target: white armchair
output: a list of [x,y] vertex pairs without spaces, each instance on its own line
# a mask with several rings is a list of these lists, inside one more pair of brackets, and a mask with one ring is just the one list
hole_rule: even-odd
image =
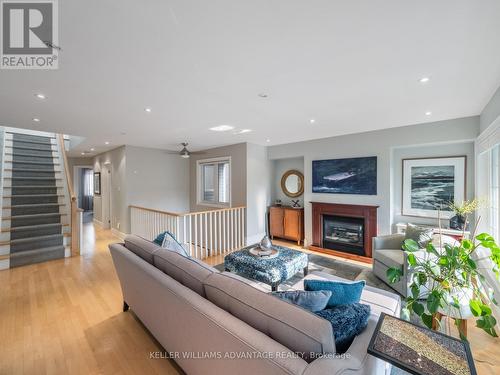
[[[410,292],[409,287],[412,282],[412,271],[407,261],[407,254],[402,250],[402,246],[405,239],[405,234],[394,234],[385,236],[373,237],[373,256],[374,260],[373,267],[373,271],[375,275],[396,291],[406,298]],[[387,270],[390,268],[398,268],[402,273],[401,279],[396,283],[390,283],[387,277]],[[420,250],[413,253],[417,258],[426,259],[433,256],[424,250]]]

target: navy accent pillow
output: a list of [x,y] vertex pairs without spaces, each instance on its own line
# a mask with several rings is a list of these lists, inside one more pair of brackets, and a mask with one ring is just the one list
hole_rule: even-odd
[[346,352],[352,343],[355,337],[361,333],[366,328],[370,314],[370,306],[368,305],[357,303],[342,305],[330,309],[326,309],[315,313],[317,315],[329,321],[332,325],[336,348],[336,352],[340,354]]
[[365,285],[365,281],[350,282],[315,280],[306,280],[304,282],[304,289],[307,291],[311,291],[328,290],[332,292],[332,295],[327,305],[328,308],[346,304],[359,303],[362,291]]
[[333,292],[327,291],[304,291],[298,290],[296,291],[287,291],[271,292],[272,295],[293,304],[295,304],[307,310],[314,312],[321,311],[326,307],[329,300]]
[[157,237],[152,241],[156,244],[160,246],[161,246],[164,240],[165,236],[167,232],[166,231],[157,235]]

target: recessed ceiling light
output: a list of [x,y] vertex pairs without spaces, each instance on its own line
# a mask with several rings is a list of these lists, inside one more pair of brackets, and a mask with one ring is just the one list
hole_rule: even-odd
[[266,139],[266,141],[268,144],[271,140],[270,139]]
[[93,148],[91,148],[90,151],[95,151],[95,149]]
[[432,112],[430,111],[428,111],[426,112],[425,113],[426,116],[431,116],[432,114]]
[[109,145],[110,143],[111,142],[107,141],[106,140],[105,145]]
[[421,83],[426,83],[430,81],[430,78],[428,77],[423,77],[418,81]]
[[33,120],[32,118],[33,122],[40,122],[40,119],[38,118],[33,118]]
[[46,97],[45,95],[41,93],[37,93],[35,96],[39,99],[43,100],[47,98]]
[[85,152],[81,152],[81,155],[85,155]]
[[148,107],[147,106],[144,110],[146,111],[144,112],[151,113],[152,112],[152,108]]
[[310,119],[310,123],[313,124],[317,121],[314,119]]
[[248,133],[252,131],[251,129],[241,129],[243,130],[236,131],[235,134],[243,134]]
[[269,95],[265,93],[260,93],[257,95],[261,98],[268,98]]
[[218,126],[210,128],[210,130],[214,131],[221,132],[232,130],[234,129],[234,127],[229,125],[222,125]]

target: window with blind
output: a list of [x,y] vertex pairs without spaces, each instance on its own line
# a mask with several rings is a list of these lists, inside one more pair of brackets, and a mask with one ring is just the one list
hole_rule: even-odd
[[219,158],[215,159],[199,160],[197,163],[198,174],[197,172],[198,179],[197,188],[198,204],[201,204],[217,206],[230,206],[230,158]]

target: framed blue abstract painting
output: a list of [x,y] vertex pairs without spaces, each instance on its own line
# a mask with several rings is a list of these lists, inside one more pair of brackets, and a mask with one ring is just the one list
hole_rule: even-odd
[[316,160],[312,162],[312,193],[348,194],[369,195],[377,195],[377,157],[361,157],[359,158],[331,159],[329,160]]

